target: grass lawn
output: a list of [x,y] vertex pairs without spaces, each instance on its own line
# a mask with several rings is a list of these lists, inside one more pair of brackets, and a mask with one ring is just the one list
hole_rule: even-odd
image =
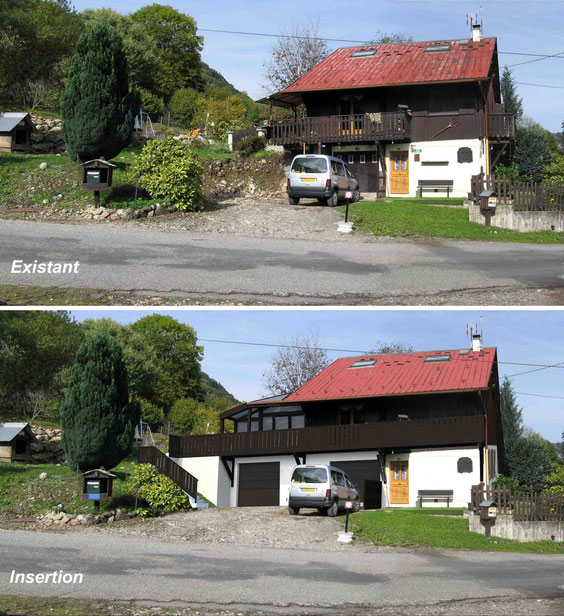
[[[487,538],[483,535],[469,532],[468,520],[459,515],[455,517],[441,517],[435,514],[450,515],[463,511],[455,508],[424,508],[416,510],[388,509],[372,512],[359,512],[350,518],[350,527],[359,539],[381,545],[401,547],[422,546],[468,550],[564,554],[564,544],[550,541],[520,543],[515,541],[493,537]],[[432,511],[435,515],[429,515]]]
[[[0,516],[7,518],[32,517],[49,510],[61,503],[65,512],[76,514],[93,512],[93,504],[81,500],[82,484],[77,474],[67,467],[50,464],[41,465],[12,463],[0,463]],[[127,481],[136,464],[135,458],[130,457],[120,463],[112,472],[117,475],[114,482],[112,499],[100,502],[100,512],[117,508],[130,509],[134,508],[134,494],[129,492]],[[40,480],[39,476],[43,471],[48,474],[46,480]]]
[[361,202],[350,205],[350,218],[358,228],[370,231],[379,236],[389,236],[400,237],[415,236],[490,241],[546,243],[564,243],[564,235],[551,231],[529,232],[519,232],[494,227],[488,228],[480,224],[468,222],[468,209],[460,208],[437,207],[436,205],[444,204],[457,205],[462,204],[463,199],[427,198],[420,199],[412,198],[404,199],[386,199],[370,202]]

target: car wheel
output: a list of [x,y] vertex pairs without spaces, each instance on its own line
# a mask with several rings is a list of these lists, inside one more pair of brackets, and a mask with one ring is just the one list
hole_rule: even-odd
[[359,500],[355,500],[353,504],[352,511],[353,513],[357,513],[360,509],[360,502]]
[[359,188],[356,188],[353,193],[353,202],[359,202],[361,198],[361,194]]
[[327,510],[327,515],[330,517],[336,517],[338,514],[338,502],[336,499],[332,504]]
[[328,200],[328,204],[333,207],[337,206],[338,204],[339,197],[338,196],[338,192],[336,189],[329,198]]
[[289,507],[289,511],[290,515],[298,515],[300,510],[300,508],[293,507]]
[[289,204],[291,205],[295,205],[299,204],[300,198],[298,197],[289,197]]

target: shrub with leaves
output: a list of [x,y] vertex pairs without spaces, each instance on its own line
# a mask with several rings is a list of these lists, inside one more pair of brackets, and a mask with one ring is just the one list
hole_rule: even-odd
[[160,515],[177,511],[189,510],[191,508],[188,496],[170,479],[158,471],[156,468],[149,464],[141,464],[136,467],[130,478],[130,482],[132,491],[138,490],[138,496],[147,504],[148,512],[152,515]]
[[500,474],[496,478],[492,483],[492,486],[495,487],[499,486],[501,488],[506,488],[512,492],[518,492],[520,488],[519,482],[517,479]]
[[201,163],[196,154],[187,146],[181,142],[170,137],[163,140],[153,140],[146,144],[132,166],[132,174],[139,176],[139,185],[144,189],[154,198],[162,199],[170,205],[184,211],[197,211],[202,209],[201,189],[203,172]]
[[547,494],[564,496],[564,465],[561,465],[549,475],[545,477],[543,485],[543,493]]
[[234,149],[239,152],[243,156],[249,156],[253,154],[261,151],[265,149],[266,145],[266,141],[264,138],[257,135],[244,139],[237,143]]
[[160,117],[164,114],[165,106],[164,100],[157,95],[145,89],[140,88],[138,89],[140,96],[142,110],[149,114],[153,122],[158,121]]
[[196,114],[197,109],[200,99],[200,95],[194,88],[181,88],[175,92],[170,101],[169,106],[173,116],[178,121],[185,127],[189,127]]
[[145,399],[139,399],[141,411],[141,417],[144,422],[155,427],[160,426],[164,421],[164,410],[160,407]]

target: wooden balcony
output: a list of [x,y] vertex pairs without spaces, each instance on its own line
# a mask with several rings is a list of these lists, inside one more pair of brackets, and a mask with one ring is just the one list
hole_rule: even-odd
[[457,417],[404,421],[394,421],[360,424],[340,425],[284,430],[217,434],[196,436],[170,436],[169,441],[170,456],[174,458],[214,456],[235,457],[282,454],[294,454],[347,451],[374,450],[379,448],[420,447],[434,447],[477,444],[484,441],[484,416],[465,416]]
[[270,128],[268,135],[273,145],[311,144],[326,143],[343,143],[365,141],[379,141],[410,140],[410,118],[406,112],[382,112],[367,114],[308,117],[274,122]]
[[515,139],[515,118],[514,114],[504,113],[493,113],[488,115],[488,135],[490,140],[506,141]]

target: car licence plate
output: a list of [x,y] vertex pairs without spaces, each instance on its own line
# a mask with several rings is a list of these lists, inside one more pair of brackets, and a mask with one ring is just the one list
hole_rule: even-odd
[[301,488],[301,491],[304,492],[314,492],[317,490],[314,488]]
[[315,178],[301,178],[301,181],[304,182],[315,182]]

